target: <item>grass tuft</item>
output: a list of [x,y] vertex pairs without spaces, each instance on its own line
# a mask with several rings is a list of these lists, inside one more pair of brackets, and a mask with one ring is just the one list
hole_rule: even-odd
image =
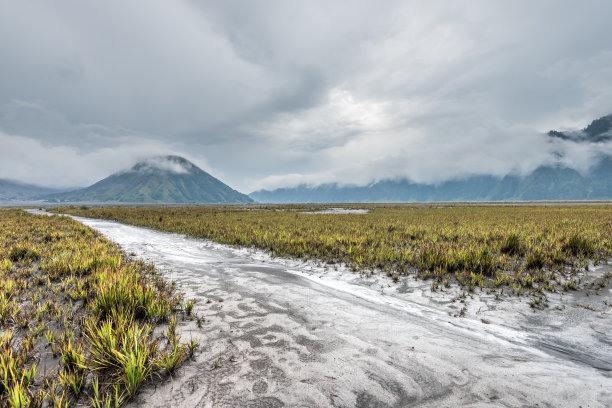
[[505,254],[514,255],[523,255],[524,253],[520,240],[519,236],[516,234],[511,234],[506,238],[502,247],[501,248],[501,252]]
[[595,252],[594,246],[589,240],[578,235],[572,235],[568,240],[564,248],[566,252],[574,256],[592,256]]

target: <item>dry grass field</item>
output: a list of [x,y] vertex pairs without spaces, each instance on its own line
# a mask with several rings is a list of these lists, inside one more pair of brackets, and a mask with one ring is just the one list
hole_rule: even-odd
[[[612,205],[457,205],[442,207],[427,205],[380,206],[358,206],[367,209],[367,213],[351,214],[316,213],[320,206],[175,207],[65,207],[54,210],[81,216],[116,220],[125,223],[214,240],[220,243],[264,249],[275,255],[322,260],[330,264],[343,263],[360,272],[384,271],[392,280],[407,274],[424,279],[431,279],[433,289],[456,282],[470,290],[477,288],[511,291],[516,294],[578,289],[581,275],[595,264],[607,261],[612,253]],[[608,283],[610,276],[605,276],[603,280],[586,289],[594,292]]]

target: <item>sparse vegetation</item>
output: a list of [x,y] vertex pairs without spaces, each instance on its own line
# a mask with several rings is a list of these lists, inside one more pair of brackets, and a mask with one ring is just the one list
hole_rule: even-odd
[[315,214],[312,207],[297,206],[223,207],[182,207],[178,208],[142,207],[114,207],[81,209],[76,207],[59,208],[55,210],[88,217],[111,219],[131,224],[208,239],[227,244],[265,249],[273,255],[322,260],[332,264],[343,263],[355,270],[369,273],[374,270],[381,270],[396,281],[404,274],[433,280],[432,289],[449,287],[452,280],[469,289],[511,287],[514,293],[521,294],[544,290],[550,291],[575,289],[579,274],[593,264],[608,260],[612,252],[612,206],[451,206],[440,208],[424,206],[372,206],[367,214]]
[[167,351],[158,346],[164,337],[152,335],[156,326],[172,322],[173,336],[168,347],[173,357],[171,363],[173,371],[195,347],[193,343],[182,343],[176,329],[176,315],[182,312],[182,300],[150,265],[125,259],[117,248],[94,231],[66,217],[34,216],[19,210],[0,210],[0,406],[17,407],[64,406],[87,406],[100,407],[121,406],[135,394],[144,382],[152,379],[153,375],[168,372]]

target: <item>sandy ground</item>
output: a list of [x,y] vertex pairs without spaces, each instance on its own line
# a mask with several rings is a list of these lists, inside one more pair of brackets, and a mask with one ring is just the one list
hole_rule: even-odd
[[[599,295],[574,292],[549,295],[549,308],[534,311],[529,305],[530,299],[481,293],[464,296],[459,288],[431,293],[428,284],[407,277],[396,284],[383,277],[368,277],[339,268],[271,257],[260,251],[232,248],[209,242],[106,221],[76,218],[121,245],[128,252],[154,263],[159,271],[178,284],[187,297],[197,299],[195,310],[205,321],[200,329],[193,320],[180,323],[184,339],[198,338],[202,346],[194,359],[183,366],[175,377],[155,386],[147,386],[130,405],[136,407],[451,407],[455,406],[498,407],[612,407],[612,291],[609,285],[599,291]],[[584,281],[596,280],[612,268],[606,265],[591,269]],[[465,317],[456,317],[465,306]]]

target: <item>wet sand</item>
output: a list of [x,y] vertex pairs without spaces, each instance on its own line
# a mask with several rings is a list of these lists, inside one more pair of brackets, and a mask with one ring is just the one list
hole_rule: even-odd
[[[599,295],[571,292],[549,295],[549,308],[533,311],[527,298],[478,293],[465,295],[458,287],[432,293],[428,283],[404,277],[397,285],[385,277],[368,277],[339,268],[285,259],[273,259],[258,250],[232,248],[210,242],[107,221],[76,218],[120,245],[124,250],[154,264],[165,277],[175,281],[186,297],[198,299],[194,311],[205,319],[200,329],[194,321],[180,322],[184,339],[198,338],[201,346],[194,360],[186,363],[171,380],[145,387],[130,407],[436,407],[467,406],[612,407],[612,291],[609,285],[599,291]],[[583,281],[597,280],[612,267],[605,265],[593,268]],[[457,317],[464,307],[465,317]]]

